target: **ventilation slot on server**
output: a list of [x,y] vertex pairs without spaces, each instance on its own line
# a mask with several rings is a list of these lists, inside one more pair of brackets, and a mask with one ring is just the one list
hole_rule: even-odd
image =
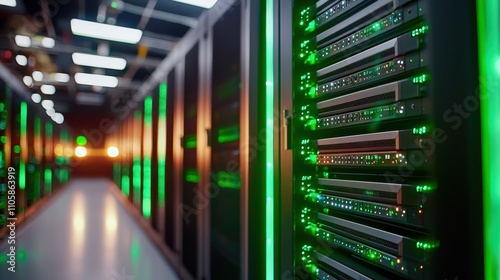
[[357,181],[348,180],[326,179],[320,178],[318,181],[318,185],[322,187],[324,192],[351,198],[359,199],[377,202],[385,203],[402,204],[401,192],[402,186],[401,184],[382,183],[375,182]]
[[318,218],[322,221],[329,223],[332,226],[325,226],[321,227],[329,230],[361,242],[365,242],[370,245],[382,250],[386,250],[392,253],[401,255],[403,253],[402,246],[403,237],[398,235],[349,221],[331,216],[320,213],[318,213]]
[[323,129],[354,125],[398,118],[411,117],[423,115],[422,101],[414,99],[420,96],[420,86],[411,82],[411,80],[408,79],[388,84],[342,96],[317,103],[318,116],[320,117],[316,120],[317,129]]
[[393,91],[360,99],[329,107],[318,110],[318,116],[322,116],[331,114],[332,112],[346,110],[369,105],[376,104],[380,105],[384,103],[389,103],[395,99],[396,93]]
[[333,80],[362,69],[365,68],[371,64],[377,63],[419,49],[419,39],[410,35],[412,34],[406,34],[404,35],[381,44],[363,52],[344,60],[322,69],[317,72],[317,76],[324,80],[326,78]]
[[394,131],[350,136],[318,140],[318,148],[321,153],[331,152],[332,153],[368,151],[399,150],[400,149],[414,149],[419,147],[419,138],[417,135],[413,135],[411,130],[406,130],[404,131]]
[[353,151],[367,151],[378,150],[393,149],[396,145],[396,139],[387,139],[385,140],[377,140],[361,142],[345,143],[319,146],[319,149],[324,152],[332,152]]
[[[399,274],[406,275],[417,272],[421,272],[423,268],[422,262],[418,260],[413,260],[388,253],[360,243],[356,241],[331,232],[319,229],[317,235],[321,239],[335,247],[348,252],[354,255],[358,258],[370,263],[376,266],[380,266]],[[346,260],[342,254],[329,252],[328,256],[335,259],[346,263],[359,269],[358,263]],[[320,265],[320,267],[324,267],[329,272],[335,274],[336,269],[331,269],[333,259],[327,258],[332,261],[322,260],[318,258],[319,261],[323,261],[330,266],[325,267]],[[375,279],[387,279],[380,275],[374,275],[373,272],[365,268],[360,271],[368,274]],[[421,279],[422,274],[418,275],[411,275],[416,277],[410,277],[413,279]],[[327,250],[321,249],[318,250],[322,252]]]
[[[419,41],[417,37],[411,37],[411,34],[407,34],[400,37],[382,44],[344,60],[319,70],[316,74],[322,79],[316,88],[316,96],[332,93],[340,93],[353,87],[364,85],[399,74],[416,69],[426,65],[427,60],[425,52],[418,52],[412,51],[418,49]],[[395,49],[395,58],[385,57],[389,61],[381,62],[385,59],[375,59],[363,66],[355,67],[350,66],[375,54],[379,54],[390,48]],[[408,37],[410,41],[402,43]]]
[[392,250],[395,253],[397,253],[399,248],[399,243],[394,243],[378,237],[349,228],[340,225],[336,225],[329,230],[331,230],[358,240],[366,242],[370,244],[375,244],[383,248]]
[[[316,26],[321,27],[329,23],[333,23],[347,16],[347,12],[352,12],[356,9],[363,5],[367,5],[375,1],[373,0],[339,0],[329,5],[322,9],[320,9],[318,15],[316,19]],[[322,6],[322,3],[319,2],[317,6]]]
[[394,9],[394,0],[386,0],[384,1],[377,1],[371,5],[367,7],[348,19],[345,20],[340,23],[335,25],[331,28],[319,34],[316,38],[318,43],[330,37],[337,38],[370,21],[377,19],[386,14],[390,12]]
[[[353,280],[368,280],[375,279],[383,280],[388,279],[379,275],[372,275],[368,276],[363,274],[358,271],[347,266],[340,262],[320,253],[316,253],[316,257],[320,263],[320,267],[318,270],[318,278],[328,280],[340,279]],[[351,265],[354,263],[350,260]],[[340,258],[337,255],[336,258]],[[322,269],[323,266],[326,269]],[[368,269],[364,269],[365,271]]]

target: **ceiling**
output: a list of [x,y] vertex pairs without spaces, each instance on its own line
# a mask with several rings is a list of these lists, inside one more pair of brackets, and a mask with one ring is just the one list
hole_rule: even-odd
[[[0,5],[0,54],[3,62],[21,82],[25,76],[34,78],[33,71],[40,71],[43,75],[43,80],[35,79],[28,87],[32,93],[39,93],[42,98],[54,100],[54,109],[64,115],[70,126],[81,127],[78,123],[82,121],[82,115],[91,113],[100,117],[111,115],[110,104],[116,101],[126,103],[180,39],[184,36],[189,29],[196,26],[197,20],[205,9],[171,0],[42,0],[38,1],[28,0],[17,0],[17,6],[13,8]],[[143,31],[143,36],[137,44],[130,44],[83,37],[72,34],[70,21],[75,18],[89,21],[106,23],[124,27],[137,28]],[[127,61],[125,69],[121,70],[102,69],[75,65],[71,57],[74,52],[104,55],[123,58]],[[75,82],[74,74],[78,72],[101,74],[119,77],[118,87],[112,88],[80,85]],[[30,47],[19,47],[15,41],[15,35],[27,35],[34,42],[41,36],[55,39],[55,44],[51,49],[32,43]],[[69,82],[59,82],[49,78],[56,73],[69,74]],[[56,90],[54,95],[43,94],[41,90],[43,84],[53,85]],[[21,65],[15,60],[19,54],[28,58],[26,66]]]

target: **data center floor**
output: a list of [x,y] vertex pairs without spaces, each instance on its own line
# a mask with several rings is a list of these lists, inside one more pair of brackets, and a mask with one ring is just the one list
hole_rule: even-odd
[[178,279],[173,269],[150,240],[109,187],[110,182],[103,179],[78,179],[70,182],[68,186],[21,227],[16,230],[16,273],[9,272],[6,260],[7,248],[11,246],[4,240],[0,245],[0,279],[81,280],[119,280]]

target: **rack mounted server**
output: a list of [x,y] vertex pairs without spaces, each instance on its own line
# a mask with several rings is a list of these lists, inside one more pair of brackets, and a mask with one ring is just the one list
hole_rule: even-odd
[[[294,14],[298,23],[294,36],[294,69],[295,85],[294,98],[295,113],[301,117],[296,126],[295,167],[296,175],[297,227],[298,259],[311,273],[311,278],[328,279],[431,279],[433,268],[432,257],[439,242],[429,229],[433,224],[435,186],[429,171],[433,165],[433,158],[425,153],[428,136],[430,100],[432,93],[428,90],[429,64],[429,44],[426,39],[428,27],[425,18],[427,11],[427,1],[391,1],[324,1],[295,4]],[[386,171],[411,168],[415,171],[402,182],[393,182],[385,175]]]

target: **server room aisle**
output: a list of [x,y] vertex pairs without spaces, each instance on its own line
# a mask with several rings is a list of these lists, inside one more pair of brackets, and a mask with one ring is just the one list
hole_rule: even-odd
[[114,194],[109,187],[110,182],[104,179],[80,179],[71,181],[67,187],[39,213],[16,231],[16,273],[8,272],[6,265],[7,243],[5,239],[0,246],[1,250],[0,279],[63,280],[119,280],[178,279],[174,271]]

